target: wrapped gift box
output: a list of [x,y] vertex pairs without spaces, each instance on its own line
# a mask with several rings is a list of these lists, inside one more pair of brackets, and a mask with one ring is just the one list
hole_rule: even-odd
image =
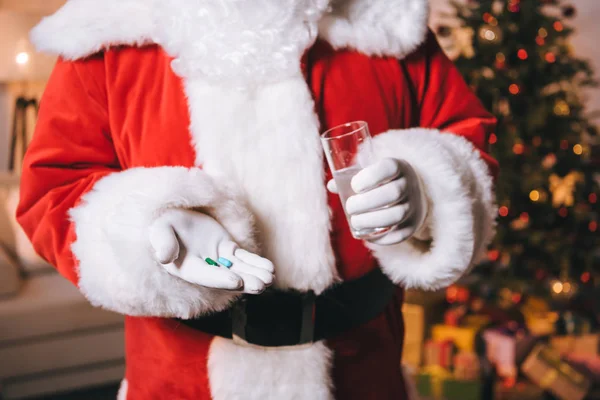
[[480,379],[481,371],[479,358],[476,353],[468,352],[460,352],[454,356],[454,360],[453,364],[454,370],[454,378],[461,380],[476,380]]
[[469,352],[475,352],[475,338],[478,332],[477,328],[469,327],[459,327],[444,325],[435,325],[432,329],[432,339],[437,342],[451,341],[456,345],[459,350]]
[[423,306],[411,304],[404,304],[402,308],[405,330],[405,335],[403,349],[403,363],[408,365],[416,371],[421,367],[425,332],[425,315]]
[[579,373],[568,364],[562,360],[558,352],[546,345],[538,344],[527,358],[521,367],[522,372],[534,383],[541,388],[550,392],[558,398],[562,400],[583,400],[590,390],[591,382],[583,375]]
[[554,312],[524,312],[524,316],[527,328],[532,335],[539,336],[546,336],[554,334],[556,330],[556,322],[558,321],[559,317],[558,313]]
[[484,331],[483,335],[486,345],[486,355],[489,361],[496,366],[497,374],[504,378],[516,379],[518,372],[518,367],[526,358],[537,342],[537,338],[528,334],[524,329],[518,329],[514,330],[507,328],[493,328]]
[[590,334],[592,330],[592,321],[588,318],[581,316],[569,311],[564,311],[566,312],[561,313],[555,324],[555,330],[556,334],[565,336],[570,335],[583,335]]
[[586,335],[576,336],[575,335],[552,337],[549,344],[561,354],[567,354],[577,356],[593,356],[599,354],[600,340],[600,334],[590,334]]
[[456,347],[452,341],[448,340],[439,342],[432,340],[428,340],[425,345],[425,352],[424,363],[426,367],[438,366],[448,370],[452,369],[454,356],[456,352]]
[[544,398],[544,391],[538,386],[532,383],[520,381],[509,387],[501,383],[496,385],[494,400],[539,400]]
[[482,385],[479,380],[470,381],[455,379],[451,373],[440,368],[426,368],[422,373],[417,376],[417,388],[420,395],[435,400],[481,400]]

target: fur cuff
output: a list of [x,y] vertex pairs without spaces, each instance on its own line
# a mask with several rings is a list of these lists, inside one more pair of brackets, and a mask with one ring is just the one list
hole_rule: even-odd
[[471,143],[462,137],[429,129],[416,128],[407,130],[390,131],[374,137],[375,153],[380,157],[393,157],[406,160],[414,167],[422,180],[429,203],[429,212],[425,227],[433,240],[425,242],[413,238],[395,246],[380,246],[369,244],[384,271],[393,281],[406,287],[433,290],[450,285],[470,270],[480,259],[494,235],[496,212],[491,176],[487,166]]
[[252,241],[252,217],[239,199],[233,197],[220,181],[217,185],[209,175],[197,168],[189,169],[181,167],[159,167],[155,168],[136,168],[112,174],[98,181],[90,192],[83,196],[81,204],[70,211],[77,239],[72,245],[72,252],[79,262],[79,287],[92,304],[126,315],[189,318],[205,313],[225,309],[236,296],[229,292],[210,289],[196,286],[171,275],[155,260],[148,238],[148,227],[162,211],[168,208],[195,208],[214,216],[241,246],[251,251],[257,251]]

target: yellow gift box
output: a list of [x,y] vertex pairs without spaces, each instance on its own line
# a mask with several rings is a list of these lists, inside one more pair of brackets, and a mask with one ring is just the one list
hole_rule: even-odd
[[445,325],[434,325],[432,329],[432,339],[439,342],[443,341],[450,340],[455,344],[458,349],[468,352],[474,352],[475,339],[478,329],[473,327],[457,327]]

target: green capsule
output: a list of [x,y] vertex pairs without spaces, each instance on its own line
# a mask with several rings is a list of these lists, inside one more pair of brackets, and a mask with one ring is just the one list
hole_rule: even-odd
[[219,266],[219,264],[210,258],[206,258],[205,260],[207,264],[211,265],[212,266]]

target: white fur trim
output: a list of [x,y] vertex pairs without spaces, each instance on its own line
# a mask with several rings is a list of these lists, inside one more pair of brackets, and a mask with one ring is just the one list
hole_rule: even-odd
[[282,399],[305,400],[333,400],[332,391],[333,384],[331,379],[332,351],[321,342],[308,346],[300,346],[296,348],[270,349],[238,346],[230,340],[216,337],[211,344],[208,362],[211,393],[214,400],[278,400]]
[[70,0],[52,16],[46,17],[31,31],[30,39],[39,51],[60,55],[66,59],[72,60],[82,58],[114,45],[141,45],[152,42],[152,34],[154,30],[151,2],[146,0]]
[[175,59],[172,65],[177,74],[187,77],[200,77],[222,86],[243,86],[276,82],[301,73],[300,60],[306,48],[311,46],[317,35],[317,23],[327,6],[328,0],[188,0],[160,0],[155,4],[156,18],[155,40]]
[[121,383],[117,396],[117,400],[127,400],[128,384],[128,383],[127,379],[123,379],[121,382]]
[[[312,97],[302,75],[283,82],[246,90],[227,89],[198,79],[186,79],[185,87],[189,102],[193,140],[197,154],[197,162],[208,173],[239,188],[243,193],[256,220],[258,241],[261,245],[263,255],[274,263],[276,270],[276,287],[285,289],[312,290],[320,293],[336,281],[337,273],[330,237],[330,220],[324,174],[323,153]],[[224,161],[224,144],[226,144],[226,161]]]
[[236,296],[229,292],[199,287],[168,274],[153,256],[148,237],[148,229],[153,220],[166,208],[198,208],[218,219],[240,245],[250,250],[257,250],[252,242],[252,217],[243,206],[244,202],[239,198],[232,196],[233,188],[226,188],[222,182],[217,186],[206,173],[196,168],[190,169],[179,167],[160,167],[156,168],[136,168],[112,174],[99,180],[90,192],[83,196],[81,204],[70,211],[77,239],[72,245],[72,250],[79,263],[79,287],[92,304],[127,315],[188,318],[215,310],[225,309]]
[[290,76],[299,69],[299,60],[302,53],[311,44],[318,34],[337,48],[349,47],[370,55],[406,56],[425,40],[428,14],[427,0],[333,0],[329,12],[324,14],[330,0],[254,0],[250,3],[238,0],[69,0],[57,13],[44,19],[32,32],[31,39],[39,50],[60,55],[67,59],[82,58],[110,46],[155,43],[162,45],[176,58],[177,70],[187,76],[202,74],[205,79],[251,82],[270,82]]
[[432,238],[431,244],[412,239],[394,246],[369,245],[380,262],[383,270],[395,282],[409,288],[438,289],[455,282],[479,261],[493,237],[496,214],[491,176],[487,166],[471,143],[459,136],[430,129],[414,128],[414,129],[390,131],[374,138],[375,153],[381,157],[394,157],[408,161],[415,169],[422,180],[429,203],[429,214],[426,224]]
[[429,14],[428,0],[335,0],[332,12],[324,16],[319,23],[319,36],[327,41],[335,48],[351,48],[368,55],[403,57],[409,54],[425,41]]

